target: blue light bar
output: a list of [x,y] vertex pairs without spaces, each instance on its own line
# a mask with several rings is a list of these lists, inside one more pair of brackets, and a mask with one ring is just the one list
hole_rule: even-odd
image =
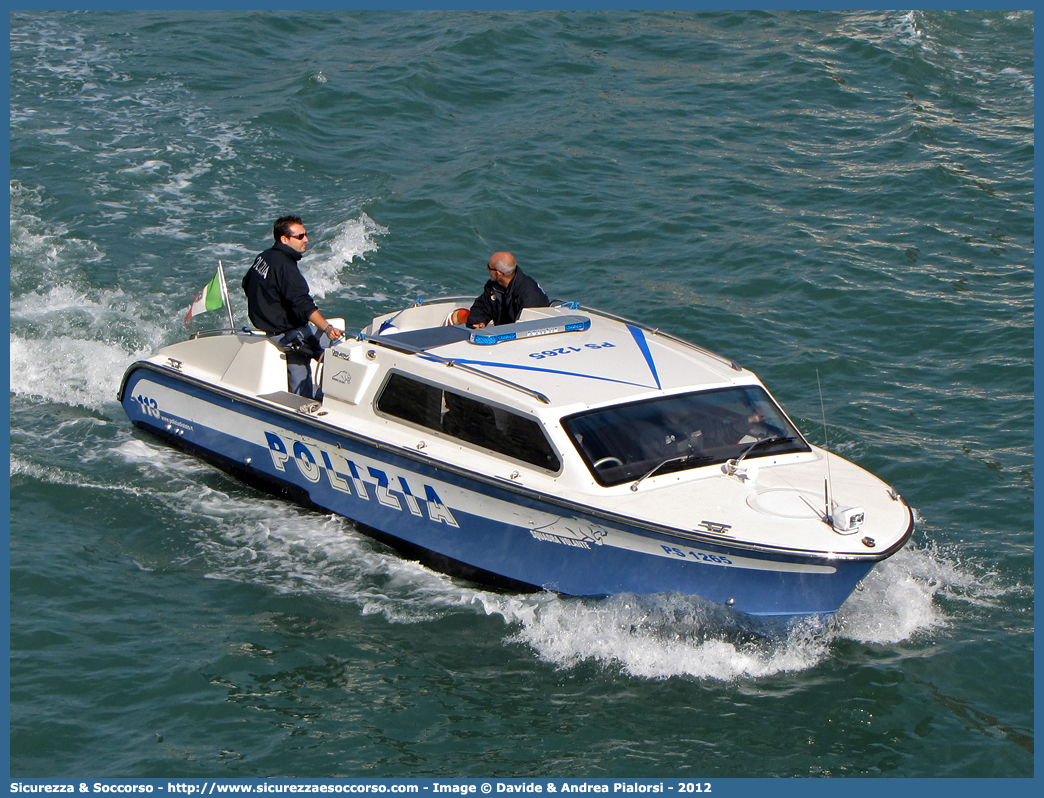
[[590,328],[591,322],[587,316],[563,316],[556,319],[539,319],[477,330],[470,334],[469,341],[474,344],[483,345],[493,345],[509,341],[567,332],[581,332]]

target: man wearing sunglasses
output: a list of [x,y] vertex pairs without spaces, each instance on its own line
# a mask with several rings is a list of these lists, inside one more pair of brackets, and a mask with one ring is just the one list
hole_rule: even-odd
[[476,298],[469,312],[467,326],[473,328],[483,328],[490,324],[499,325],[515,323],[525,307],[546,307],[550,304],[549,299],[536,281],[518,269],[514,256],[508,252],[497,252],[490,257],[487,266],[490,279],[486,283],[480,296]]
[[309,287],[298,266],[307,246],[308,237],[300,216],[282,216],[273,225],[275,244],[258,255],[242,283],[247,298],[249,319],[254,326],[269,334],[270,339],[286,354],[289,391],[306,397],[320,399],[322,395],[314,395],[310,361],[321,359],[322,351],[318,335],[324,333],[331,342],[341,339],[344,333],[327,322],[311,297]]

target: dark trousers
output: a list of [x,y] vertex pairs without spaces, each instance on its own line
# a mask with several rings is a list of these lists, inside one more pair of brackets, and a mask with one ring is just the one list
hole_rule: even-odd
[[311,372],[311,361],[322,359],[322,350],[319,340],[308,325],[282,333],[275,334],[269,337],[286,356],[288,377],[288,388],[291,393],[318,400],[322,399],[322,388],[314,389]]

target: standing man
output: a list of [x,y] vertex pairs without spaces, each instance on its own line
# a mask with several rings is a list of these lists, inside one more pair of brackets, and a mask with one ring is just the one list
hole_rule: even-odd
[[485,328],[488,324],[501,325],[515,323],[524,307],[549,307],[550,301],[537,282],[517,268],[514,256],[508,252],[497,252],[492,255],[487,265],[490,278],[485,284],[482,294],[474,302],[469,312],[467,326],[471,328]]
[[307,246],[308,236],[299,216],[282,216],[273,224],[274,246],[258,255],[242,283],[247,298],[249,319],[253,325],[267,333],[279,349],[286,354],[289,391],[310,398],[322,398],[313,394],[311,361],[323,357],[318,334],[325,333],[331,343],[343,338],[344,332],[329,324],[319,311],[310,295],[308,284],[297,266]]

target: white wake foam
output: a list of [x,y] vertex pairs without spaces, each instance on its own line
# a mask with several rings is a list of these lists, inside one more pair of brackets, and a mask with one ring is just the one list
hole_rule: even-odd
[[[621,595],[600,599],[498,593],[450,578],[403,559],[360,534],[348,520],[306,511],[279,499],[258,499],[252,492],[220,491],[202,476],[211,468],[184,454],[141,439],[123,438],[106,451],[123,483],[130,467],[137,495],[161,504],[195,552],[192,556],[207,577],[264,586],[274,592],[307,595],[356,607],[362,614],[383,616],[389,624],[425,622],[459,612],[499,618],[504,622],[504,641],[556,668],[569,669],[592,665],[644,679],[688,678],[741,682],[809,669],[829,659],[836,643],[849,640],[880,647],[929,637],[948,628],[955,605],[992,603],[1009,589],[992,583],[989,574],[933,546],[909,547],[876,567],[835,616],[792,619],[756,619],[690,596],[668,594],[649,596]],[[42,467],[13,459],[12,472],[62,484],[76,484],[76,474]]]
[[[364,260],[366,253],[377,251],[376,237],[387,234],[388,230],[375,222],[364,212],[356,218],[347,220],[335,228],[332,239],[322,242],[302,264],[302,270],[306,275],[313,296],[321,298],[337,292],[354,292],[357,281],[349,277],[350,273],[347,269],[357,258]],[[346,284],[341,280],[346,277],[350,280]]]
[[115,402],[122,374],[126,367],[142,353],[130,353],[120,345],[86,340],[65,339],[59,345],[52,339],[23,340],[12,334],[10,340],[11,392],[15,394],[73,406],[100,409]]
[[[176,294],[132,294],[120,289],[88,289],[83,274],[84,264],[104,258],[93,242],[74,238],[64,228],[44,222],[36,212],[46,204],[39,192],[11,181],[11,273],[10,391],[16,395],[97,410],[114,402],[125,367],[169,342],[170,328],[179,323],[191,296],[201,285],[174,287]],[[318,297],[328,292],[347,291],[354,281],[344,275],[347,266],[377,249],[376,237],[388,232],[364,213],[339,225],[332,239],[313,257],[308,278]],[[221,255],[240,254],[235,247],[218,248]],[[149,171],[164,171],[159,161],[149,161]],[[232,301],[235,308],[242,302],[238,294]]]

